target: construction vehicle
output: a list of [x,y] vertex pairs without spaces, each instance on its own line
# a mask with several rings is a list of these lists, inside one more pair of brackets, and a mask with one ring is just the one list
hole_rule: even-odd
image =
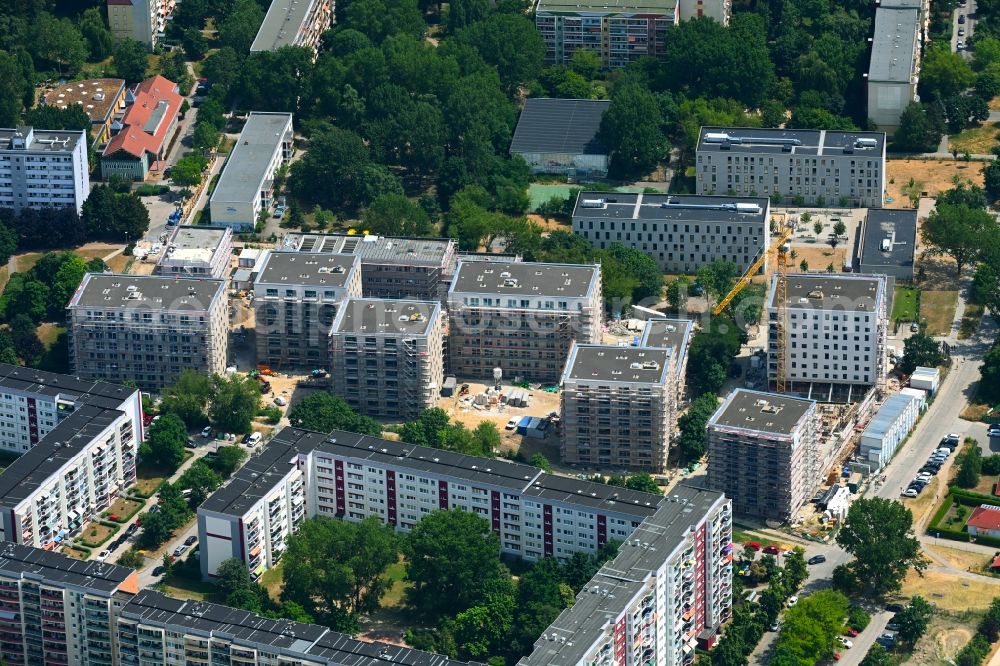
[[266,376],[274,376],[276,373],[267,365],[262,363],[258,364],[257,368],[260,374]]

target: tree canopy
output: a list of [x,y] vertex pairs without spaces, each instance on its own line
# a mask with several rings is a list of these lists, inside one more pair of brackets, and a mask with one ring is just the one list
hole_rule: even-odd
[[172,414],[165,414],[154,420],[149,429],[149,435],[147,440],[140,448],[140,455],[158,468],[171,472],[177,469],[183,461],[187,434],[184,423],[176,416]]
[[373,419],[358,414],[341,398],[324,392],[310,394],[292,407],[288,413],[288,419],[293,426],[307,430],[326,433],[338,430],[376,436],[381,436],[381,426]]

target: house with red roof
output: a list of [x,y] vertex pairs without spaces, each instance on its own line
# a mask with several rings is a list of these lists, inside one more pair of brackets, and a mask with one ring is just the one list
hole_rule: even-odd
[[106,179],[116,175],[130,180],[143,181],[149,172],[158,170],[176,129],[183,98],[176,83],[158,75],[141,82],[125,101],[131,101],[121,122],[122,126],[107,144],[101,158],[101,174]]
[[1000,538],[1000,506],[984,504],[975,509],[966,524],[968,533],[973,536],[987,536]]

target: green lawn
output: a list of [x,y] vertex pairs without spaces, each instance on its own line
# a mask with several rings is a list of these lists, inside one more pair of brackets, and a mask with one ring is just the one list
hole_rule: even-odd
[[[564,198],[569,196],[573,189],[578,189],[581,185],[557,184],[548,184],[534,183],[529,185],[528,192],[530,200],[529,210],[533,211],[537,210],[539,206],[554,197],[560,197]],[[623,192],[641,192],[645,189],[641,187],[619,187],[614,191]]]
[[405,592],[413,584],[404,580],[406,569],[406,563],[401,557],[398,562],[388,567],[385,574],[385,578],[391,581],[392,585],[388,589],[383,595],[380,600],[383,607],[393,607],[402,605],[405,597]]
[[917,296],[920,290],[910,287],[903,287],[897,286],[894,292],[892,312],[891,317],[892,321],[915,321],[917,317]]
[[758,542],[764,547],[771,545],[779,545],[781,542],[764,536],[754,532],[736,529],[734,527],[732,537],[733,542],[742,544],[747,542],[754,541]]
[[218,588],[210,583],[177,576],[168,576],[155,586],[166,595],[178,599],[184,599],[202,601],[215,601],[218,594]]
[[269,596],[276,601],[280,600],[280,596],[283,585],[282,563],[278,563],[275,567],[264,572],[261,577],[259,582],[268,592]]

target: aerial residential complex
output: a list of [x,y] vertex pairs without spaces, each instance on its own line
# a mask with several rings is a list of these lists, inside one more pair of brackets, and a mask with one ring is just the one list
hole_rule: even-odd
[[355,254],[361,258],[362,293],[365,298],[444,300],[454,272],[457,254],[457,248],[455,239],[390,237],[373,235],[323,234],[288,234],[279,245],[280,250],[321,253]]
[[228,278],[233,257],[232,228],[202,225],[181,225],[175,227],[170,231],[153,271],[157,275],[179,276],[188,277]]
[[544,473],[538,468],[502,459],[483,458],[339,431],[328,435],[285,427],[229,483],[210,497],[198,510],[199,548],[203,576],[212,577],[221,561],[235,557],[245,562],[256,575],[277,561],[285,545],[286,536],[304,504],[305,517],[327,516],[359,521],[373,515],[403,531],[411,530],[422,517],[439,509],[461,508],[490,520],[503,553],[533,561],[549,555],[564,559],[576,552],[594,553],[609,540],[625,540],[642,521],[653,514],[664,499],[660,496]]
[[115,40],[132,39],[143,43],[151,49],[163,38],[166,23],[176,7],[176,0],[107,0],[108,22]]
[[354,409],[367,416],[414,420],[423,410],[434,406],[444,381],[444,341],[445,315],[439,301],[419,301],[351,298],[341,306],[330,332],[330,367],[332,392],[341,397]]
[[204,374],[224,374],[228,353],[229,316],[225,281],[210,279],[87,273],[67,306],[70,364],[73,374],[84,379],[103,379],[116,382],[131,380],[145,390],[157,391],[175,382],[183,370],[188,369]]
[[728,260],[737,264],[740,272],[746,270],[759,254],[766,251],[769,239],[770,203],[766,197],[701,196],[639,193],[595,192],[579,192],[572,218],[573,231],[599,248],[605,248],[616,242],[646,253],[654,259],[665,272],[692,273],[715,260]]
[[708,486],[729,496],[735,512],[741,515],[784,521],[791,519],[812,494],[820,479],[820,414],[815,401],[795,398],[779,394],[735,389],[708,421]]
[[600,266],[545,263],[463,261],[459,262],[448,296],[450,373],[465,378],[493,379],[494,368],[501,368],[505,380],[510,381],[518,377],[537,382],[557,382],[561,375],[572,343],[598,343],[602,323],[602,298]]
[[42,99],[45,106],[64,109],[77,105],[84,109],[91,120],[92,144],[96,147],[102,144],[110,138],[115,116],[125,108],[126,82],[122,79],[102,78],[70,82],[52,89]]
[[102,176],[109,180],[114,174],[127,180],[142,181],[152,172],[162,168],[171,139],[175,133],[182,104],[184,100],[176,83],[157,75],[140,83],[125,101],[131,101],[121,122],[122,126],[108,142],[100,159]]
[[885,188],[886,134],[879,132],[855,132],[712,127],[704,125],[701,129],[696,151],[696,190],[698,194],[721,194],[770,197],[778,195],[798,205],[882,208]]
[[22,209],[73,208],[79,213],[90,190],[86,134],[82,131],[59,131],[37,130],[31,127],[21,127],[14,129],[0,129],[0,208]]
[[306,46],[317,52],[321,35],[332,26],[334,3],[327,0],[273,0],[250,48],[250,52],[275,51],[286,46]]
[[361,296],[361,274],[359,257],[349,255],[291,252],[268,252],[257,264],[255,280],[253,284],[257,359],[277,370],[327,368],[330,329],[340,304],[347,298]]
[[867,82],[868,116],[880,130],[892,133],[898,128],[900,118],[909,104],[919,100],[917,90],[919,77],[922,40],[922,9],[918,0],[911,4],[901,2],[892,6],[882,3],[875,11],[874,31]]
[[520,666],[578,666],[603,664],[662,664],[666,666],[686,666],[694,663],[695,646],[708,647],[717,636],[720,625],[730,617],[732,598],[732,507],[723,494],[679,485],[621,546],[615,559],[605,564],[576,597],[575,603],[561,613],[536,642],[532,653],[518,662]]
[[774,382],[777,375],[778,336],[782,336],[785,353],[785,377],[792,391],[802,391],[812,384],[846,385],[860,388],[880,384],[886,373],[885,347],[888,323],[886,277],[881,275],[858,275],[789,274],[785,279],[785,321],[781,321],[775,299],[780,297],[777,292],[777,276],[772,276],[767,302],[769,329],[769,379]]
[[[227,159],[217,185],[210,199],[210,211],[212,224],[233,227],[239,231],[252,230],[260,218],[269,214],[274,195],[274,180],[277,170],[291,159],[293,147],[292,113],[251,112],[231,153]],[[274,6],[290,0],[274,0]]]

